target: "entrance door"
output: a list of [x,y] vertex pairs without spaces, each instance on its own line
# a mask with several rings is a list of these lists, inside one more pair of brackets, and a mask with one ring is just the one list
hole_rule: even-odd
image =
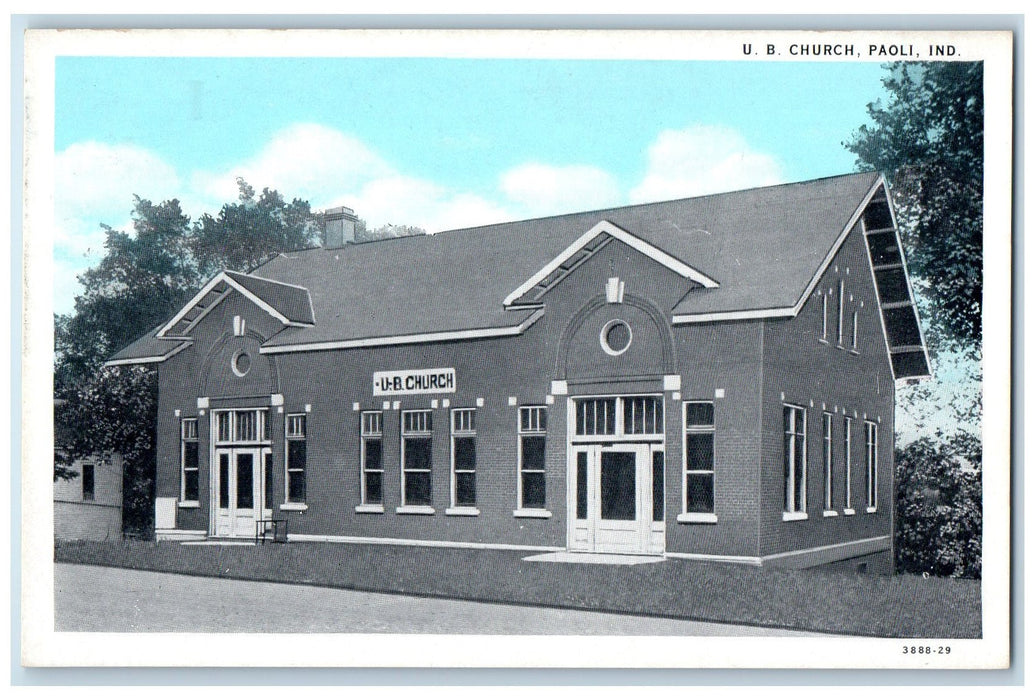
[[262,448],[221,448],[216,450],[215,520],[215,535],[221,537],[256,537],[256,523],[260,518],[263,511],[265,473],[262,469]]
[[574,524],[569,544],[573,550],[606,553],[630,553],[643,554],[652,552],[651,537],[653,506],[653,479],[650,444],[618,444],[614,445],[578,445],[574,447]]

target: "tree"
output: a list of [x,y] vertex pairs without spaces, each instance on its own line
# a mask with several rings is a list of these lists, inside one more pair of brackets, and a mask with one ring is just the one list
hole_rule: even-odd
[[193,254],[199,263],[203,277],[207,278],[224,269],[247,272],[266,261],[273,254],[312,247],[319,242],[319,228],[316,217],[311,211],[308,202],[298,199],[287,203],[277,191],[265,188],[257,200],[254,189],[241,178],[237,178],[239,195],[238,202],[225,204],[216,217],[204,213],[196,223],[192,241]]
[[857,156],[858,168],[880,170],[888,176],[912,275],[919,277],[919,286],[938,310],[930,317],[933,347],[977,352],[981,339],[983,159],[983,84],[981,63],[929,62],[886,65],[890,75],[882,81],[888,95],[887,103],[878,100],[866,106],[873,125],[863,125],[844,145]]
[[899,572],[940,576],[981,578],[981,438],[962,431],[945,442],[937,443],[928,438],[917,440],[896,454],[897,511],[896,518],[896,564]]

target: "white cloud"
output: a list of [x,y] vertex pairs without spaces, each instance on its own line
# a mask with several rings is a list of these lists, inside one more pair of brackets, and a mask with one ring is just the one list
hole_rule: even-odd
[[642,180],[630,193],[631,200],[637,202],[659,201],[782,183],[781,167],[773,156],[753,150],[740,133],[733,129],[722,126],[694,125],[681,130],[663,130],[649,147],[647,172]]
[[514,168],[504,173],[500,179],[500,188],[507,197],[521,206],[528,217],[602,208],[623,204],[623,198],[615,179],[610,173],[592,166],[582,165],[555,166],[537,163],[528,163]]
[[238,193],[236,178],[242,177],[257,190],[267,186],[288,196],[306,198],[314,207],[323,208],[340,199],[343,193],[355,192],[370,180],[395,175],[394,171],[384,159],[354,137],[319,124],[295,124],[276,133],[268,144],[252,158],[221,173],[197,172],[191,176],[191,188],[202,198],[212,203],[209,208],[236,200]]

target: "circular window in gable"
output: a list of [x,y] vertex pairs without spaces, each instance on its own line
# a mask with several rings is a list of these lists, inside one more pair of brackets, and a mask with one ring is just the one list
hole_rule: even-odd
[[235,375],[239,377],[244,377],[250,369],[251,363],[250,355],[244,350],[239,350],[234,355],[231,362],[231,368]]
[[614,319],[605,324],[600,333],[600,343],[603,350],[608,354],[614,356],[620,355],[628,349],[631,343],[632,336],[630,327],[625,321],[618,319]]

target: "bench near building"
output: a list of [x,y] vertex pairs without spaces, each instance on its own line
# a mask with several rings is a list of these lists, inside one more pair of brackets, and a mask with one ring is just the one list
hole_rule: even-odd
[[385,542],[584,552],[630,553],[784,566],[850,565],[888,571],[892,562],[895,381],[928,375],[928,360],[883,178],[867,173],[689,199],[543,218],[355,245],[351,209],[331,211],[325,247],[283,254],[246,274],[228,270],[216,276],[168,322],[115,355],[109,364],[153,363],[158,369],[156,536],[160,538],[252,538],[272,520],[286,520],[289,541]]

